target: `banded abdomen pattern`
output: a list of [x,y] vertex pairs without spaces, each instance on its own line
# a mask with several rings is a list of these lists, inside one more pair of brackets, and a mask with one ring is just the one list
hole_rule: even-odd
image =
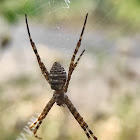
[[64,69],[60,63],[56,62],[55,62],[52,67],[50,71],[49,78],[51,86],[52,89],[55,90],[60,90],[64,85],[66,81],[67,77],[65,69]]

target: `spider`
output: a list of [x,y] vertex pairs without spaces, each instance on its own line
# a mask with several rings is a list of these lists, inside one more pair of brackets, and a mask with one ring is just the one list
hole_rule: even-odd
[[71,60],[68,72],[68,78],[66,72],[62,65],[58,62],[55,62],[52,67],[50,71],[50,74],[47,70],[38,53],[35,43],[33,42],[31,37],[26,14],[25,15],[26,24],[30,42],[33,50],[35,54],[40,68],[43,75],[50,85],[52,90],[54,90],[53,95],[53,96],[50,100],[45,107],[42,112],[35,121],[35,122],[32,123],[29,128],[33,133],[36,138],[41,139],[41,137],[37,136],[37,131],[40,126],[41,125],[43,120],[47,115],[50,110],[56,101],[57,106],[58,105],[61,106],[66,105],[74,117],[80,125],[81,127],[84,131],[89,140],[91,140],[91,136],[94,140],[97,140],[97,138],[89,128],[87,124],[74,106],[68,97],[65,93],[67,92],[69,84],[72,74],[76,67],[79,61],[83,54],[84,54],[85,50],[83,50],[76,61],[74,63],[76,55],[79,49],[86,24],[88,15],[88,13],[87,12],[84,23],[79,40],[74,51],[74,53],[71,59]]

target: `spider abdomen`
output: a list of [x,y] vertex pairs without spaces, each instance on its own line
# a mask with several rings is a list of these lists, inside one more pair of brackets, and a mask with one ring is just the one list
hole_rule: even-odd
[[53,89],[54,90],[58,90],[62,88],[66,81],[67,76],[66,73],[65,69],[62,67],[62,65],[57,62],[55,62],[52,67],[50,71],[49,78],[52,90]]

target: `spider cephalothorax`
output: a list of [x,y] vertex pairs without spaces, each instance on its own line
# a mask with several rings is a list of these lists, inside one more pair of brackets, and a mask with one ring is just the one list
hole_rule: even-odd
[[65,93],[67,92],[68,87],[71,77],[72,74],[85,50],[82,51],[82,52],[74,63],[76,55],[79,49],[86,24],[88,14],[87,13],[85,20],[81,33],[79,40],[74,51],[74,53],[71,59],[70,68],[69,66],[68,77],[65,70],[62,66],[62,65],[57,62],[54,63],[50,71],[50,74],[47,70],[39,55],[36,47],[34,42],[33,42],[31,37],[27,20],[27,15],[25,15],[26,19],[26,21],[27,29],[31,45],[35,54],[37,58],[37,60],[43,75],[50,85],[52,89],[53,90],[54,90],[53,96],[49,102],[48,102],[43,111],[38,117],[37,120],[30,125],[30,129],[33,133],[35,136],[35,137],[40,139],[41,138],[36,135],[37,131],[43,120],[47,115],[50,110],[56,101],[56,104],[60,106],[65,105],[66,105],[77,121],[80,125],[81,127],[84,131],[89,140],[91,140],[91,136],[95,139],[93,140],[97,140],[96,136],[94,136],[93,132],[90,130],[87,124],[83,119]]

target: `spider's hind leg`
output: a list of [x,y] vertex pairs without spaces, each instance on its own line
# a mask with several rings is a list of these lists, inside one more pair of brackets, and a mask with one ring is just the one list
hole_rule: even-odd
[[89,127],[84,121],[84,125],[87,130],[89,133],[94,139],[95,140],[99,140],[97,138],[89,128]]
[[84,131],[89,140],[91,140],[91,138],[87,130],[84,126],[81,126],[83,125],[79,123],[81,127]]
[[40,121],[39,122],[35,128],[33,132],[35,137],[39,139],[43,139],[40,137],[36,135],[38,134],[36,134],[38,129],[40,126],[42,122],[42,120]]
[[65,101],[65,103],[74,117],[80,125],[81,127],[84,131],[89,140],[91,140],[91,136],[92,136],[94,140],[98,140],[97,139],[96,135],[95,137],[93,133],[89,128],[87,124],[82,117],[78,112],[72,103],[68,98],[68,96],[66,96]]
[[49,102],[47,104],[42,112],[36,120],[37,121],[33,122],[30,126],[30,129],[33,133],[36,138],[40,139],[42,138],[38,137],[36,133],[37,133],[37,131],[42,123],[43,120],[47,115],[54,104],[55,103],[54,96],[53,96]]

